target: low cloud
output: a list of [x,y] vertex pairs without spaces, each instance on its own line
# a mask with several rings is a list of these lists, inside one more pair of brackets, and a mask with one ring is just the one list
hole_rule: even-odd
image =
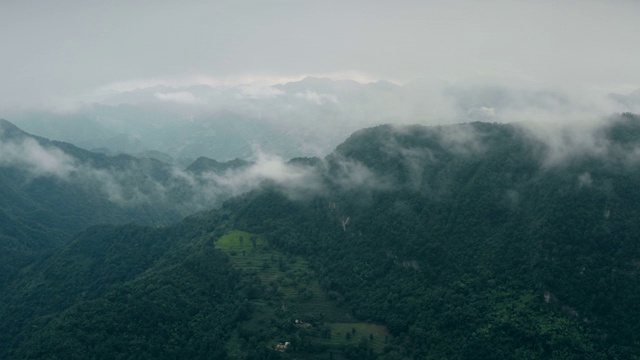
[[318,105],[321,105],[325,103],[332,103],[337,104],[338,100],[336,96],[332,94],[325,94],[307,90],[308,91],[295,93],[294,96],[297,98],[304,99]]
[[162,93],[158,92],[154,94],[156,98],[162,101],[169,101],[178,103],[183,104],[199,104],[203,101],[197,97],[190,92],[182,91],[178,91],[180,92]]
[[21,141],[0,142],[0,166],[15,166],[27,172],[33,176],[53,176],[63,178],[68,178],[71,173],[75,170],[74,159],[62,151],[56,148],[46,148],[32,138],[27,138]]
[[593,184],[593,180],[590,173],[588,172],[587,172],[580,174],[578,177],[578,185],[580,188],[585,187],[589,187]]
[[252,99],[271,99],[283,95],[285,92],[272,86],[248,85],[242,85],[237,87],[238,92],[237,99],[245,99],[243,98]]
[[496,118],[496,109],[492,107],[491,107],[479,106],[481,107],[473,108],[467,111],[467,115],[472,118],[476,118],[486,120],[488,121],[493,120]]
[[[257,188],[267,183],[272,185],[294,200],[312,195],[323,194],[326,190],[326,184],[321,172],[326,170],[326,165],[321,162],[313,165],[304,163],[288,162],[278,156],[269,154],[256,149],[253,161],[250,165],[221,172],[212,171],[196,174],[172,165],[124,156],[112,158],[108,166],[97,166],[90,160],[82,161],[54,146],[44,145],[32,138],[0,143],[0,167],[10,167],[22,170],[31,179],[42,177],[51,177],[64,182],[74,184],[88,192],[97,192],[110,202],[123,206],[158,205],[169,205],[181,209],[184,215],[200,210],[217,207],[226,199]],[[374,176],[366,167],[353,161],[340,161],[341,171],[334,180],[341,186],[348,187],[375,186]]]
[[[318,180],[318,168],[325,170],[331,165],[322,163],[316,167],[290,164],[283,158],[310,155],[325,156],[354,131],[383,123],[437,125],[478,121],[516,124],[527,137],[544,147],[542,167],[562,166],[578,155],[607,156],[610,143],[602,134],[611,114],[625,110],[626,103],[595,90],[580,91],[546,87],[535,83],[505,81],[500,83],[416,81],[402,85],[382,82],[364,83],[326,79],[310,79],[280,85],[273,79],[264,83],[248,81],[244,83],[199,81],[200,87],[187,83],[175,87],[139,89],[146,97],[164,102],[162,122],[155,116],[140,116],[140,114],[156,114],[143,107],[122,107],[123,115],[104,108],[99,108],[111,117],[114,133],[140,133],[142,142],[175,158],[201,156],[228,158],[252,153],[243,147],[244,154],[184,153],[189,149],[200,152],[213,147],[204,146],[216,140],[221,126],[228,126],[228,112],[237,115],[241,135],[229,141],[247,144],[259,142],[273,154],[255,151],[252,167],[196,175],[174,167],[166,180],[145,179],[143,188],[128,180],[135,172],[117,172],[107,169],[98,169],[79,162],[58,150],[39,146],[35,141],[3,146],[1,164],[13,164],[19,157],[22,166],[35,176],[55,176],[62,179],[101,184],[98,188],[114,202],[172,201],[174,194],[185,188],[191,189],[183,197],[195,207],[212,207],[227,197],[245,192],[265,182],[275,184],[292,197],[300,197],[304,192],[323,192],[325,184]],[[382,179],[365,165],[352,159],[334,159],[338,170],[329,180],[340,187],[382,189],[393,184],[387,179]],[[457,155],[479,154],[486,150],[482,133],[477,133],[472,125],[433,127],[442,146]],[[409,179],[414,185],[423,183],[423,163],[438,160],[427,150],[400,147],[395,149],[406,163]],[[627,151],[629,161],[640,158],[640,151]],[[180,120],[187,115],[194,125],[187,128]],[[255,128],[265,129],[276,135],[265,136],[263,131],[247,131]],[[171,147],[158,149],[176,134]],[[86,117],[98,120],[100,116],[90,113]],[[388,143],[387,147],[392,150],[398,144]],[[208,116],[217,112],[225,116]],[[140,131],[153,127],[154,131]],[[177,142],[188,146],[174,146]],[[138,171],[137,179],[143,178]]]
[[544,152],[542,160],[543,167],[552,167],[561,166],[576,157],[589,156],[602,156],[606,155],[610,148],[609,140],[604,137],[602,130],[607,123],[601,119],[594,118],[586,120],[577,126],[572,126],[566,123],[544,122],[531,122],[518,124],[525,134],[535,141],[544,145]]
[[89,163],[85,163],[66,153],[57,147],[44,145],[32,138],[25,138],[20,140],[0,142],[0,167],[9,167],[21,170],[30,179],[42,177],[51,177],[64,182],[73,183],[88,191],[97,191],[105,196],[109,201],[127,206],[141,204],[149,199],[140,188],[128,184],[132,182],[127,171],[120,172],[109,169],[96,168]]
[[[475,156],[486,151],[485,133],[472,124],[427,128],[418,127],[388,127],[390,133],[382,133],[386,137],[375,141],[381,141],[383,153],[387,153],[393,161],[400,161],[406,173],[403,179],[394,178],[395,174],[382,173],[356,159],[335,152],[323,160],[317,159],[294,161],[287,161],[282,157],[264,152],[256,147],[250,165],[219,171],[195,173],[167,164],[124,156],[110,159],[111,165],[98,166],[89,160],[80,160],[59,148],[28,137],[21,140],[0,142],[0,167],[17,167],[32,177],[51,177],[80,186],[87,191],[95,191],[103,195],[108,201],[125,206],[152,205],[164,204],[177,208],[185,215],[200,210],[216,207],[229,198],[260,187],[269,183],[293,200],[318,195],[326,195],[334,189],[353,191],[391,190],[403,184],[419,191],[437,191],[447,187],[444,183],[426,184],[424,169],[439,162],[439,148],[457,156]],[[520,132],[531,140],[544,145],[545,152],[541,161],[542,168],[561,166],[577,156],[589,155],[604,158],[611,153],[611,144],[603,134],[603,128],[610,122],[595,119],[572,128],[562,124],[536,123],[519,125]],[[594,181],[590,173],[585,172],[576,179],[578,187],[590,187]],[[632,148],[625,159],[640,159],[638,148]],[[414,137],[408,142],[400,139],[404,136]],[[435,144],[433,150],[424,144]],[[510,200],[518,199],[510,195]]]
[[392,188],[394,184],[394,180],[382,176],[376,173],[360,162],[354,159],[346,158],[339,156],[332,157],[330,166],[335,167],[330,180],[342,189],[349,190],[379,190]]
[[[211,146],[211,141],[226,141],[219,138],[228,125],[229,114],[238,117],[238,127],[265,129],[259,132],[243,131],[234,140],[250,144],[256,143],[285,158],[303,156],[325,156],[353,132],[360,129],[386,123],[399,125],[416,124],[431,126],[478,121],[531,124],[533,134],[539,133],[541,127],[551,126],[541,139],[545,140],[555,129],[555,123],[577,130],[593,119],[601,119],[613,113],[627,111],[638,96],[610,96],[602,89],[570,89],[517,79],[472,80],[453,82],[435,79],[419,80],[400,85],[385,81],[361,82],[339,78],[314,78],[248,77],[232,79],[209,79],[205,77],[135,82],[112,87],[116,95],[101,100],[106,106],[85,107],[71,117],[94,119],[95,129],[91,133],[115,152],[126,151],[121,144],[109,140],[116,134],[139,134],[141,143],[149,148],[166,153],[174,158],[194,158],[200,156],[219,158],[247,157],[251,152],[227,150]],[[73,131],[77,126],[68,131],[53,133],[61,140],[76,143],[87,141],[86,134]],[[44,122],[41,114],[34,114],[24,122],[32,125],[29,131],[36,132],[46,127],[33,125],[36,121]],[[185,127],[184,118],[193,119],[193,126]],[[97,131],[100,124],[112,132]],[[28,115],[14,114],[17,120]],[[127,107],[117,107],[122,103],[132,104]],[[189,146],[173,146],[177,143],[189,144]],[[38,135],[53,137],[51,132]],[[89,126],[90,121],[83,121],[82,126]],[[279,136],[263,136],[269,132]],[[168,143],[167,138],[176,140]]]
[[320,178],[313,167],[293,165],[278,156],[267,154],[257,150],[254,162],[249,166],[238,169],[230,169],[222,173],[212,171],[203,173],[200,180],[213,185],[218,190],[222,191],[227,194],[236,195],[246,192],[259,186],[266,181],[277,185],[286,193],[294,197],[298,197],[304,193],[319,191],[323,188]]

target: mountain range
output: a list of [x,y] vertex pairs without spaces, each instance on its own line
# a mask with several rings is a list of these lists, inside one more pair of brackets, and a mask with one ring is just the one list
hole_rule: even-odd
[[[562,129],[552,136],[538,125],[475,122],[445,126],[381,125],[356,131],[324,158],[310,157],[285,160],[265,154],[251,162],[236,160],[226,164],[202,157],[185,169],[158,160],[93,153],[70,145],[28,135],[7,122],[2,122],[2,209],[7,219],[1,229],[9,260],[23,247],[35,248],[47,243],[46,251],[28,251],[11,264],[0,301],[0,358],[72,358],[399,359],[613,359],[640,357],[639,209],[640,199],[640,117],[629,113],[611,116],[594,125]],[[99,179],[85,174],[110,174],[123,188],[119,199],[96,187],[83,188],[83,181]],[[224,189],[228,195],[201,211],[186,205],[206,193],[201,189]],[[140,202],[124,206],[120,201],[169,187],[164,202],[153,196],[138,196]]]
[[136,156],[149,156],[186,166],[201,155],[224,161],[238,158],[249,160],[258,152],[276,154],[284,158],[311,156],[326,156],[351,133],[359,129],[387,123],[427,125],[478,121],[499,122],[529,121],[533,118],[565,119],[582,118],[596,114],[639,110],[634,95],[576,96],[554,89],[539,89],[525,84],[521,86],[451,84],[434,81],[418,80],[401,85],[385,81],[362,83],[350,80],[332,80],[327,78],[307,77],[302,80],[270,85],[207,85],[175,86],[157,85],[109,92],[65,110],[29,110],[6,112],[2,115],[30,133],[70,143],[86,149],[112,155],[124,153]]

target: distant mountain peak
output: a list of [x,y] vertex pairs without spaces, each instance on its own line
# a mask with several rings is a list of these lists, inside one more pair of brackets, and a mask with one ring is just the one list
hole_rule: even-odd
[[200,174],[208,172],[221,173],[226,171],[230,169],[240,169],[246,167],[252,163],[238,158],[224,162],[218,162],[217,160],[205,157],[200,157],[187,167],[187,171],[189,171],[196,174]]
[[4,119],[0,119],[0,138],[5,139],[10,139],[24,137],[30,135],[25,132],[9,121]]

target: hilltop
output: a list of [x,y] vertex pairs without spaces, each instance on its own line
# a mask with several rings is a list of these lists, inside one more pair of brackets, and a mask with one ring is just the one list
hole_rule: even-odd
[[[248,193],[229,199],[220,208],[195,214],[181,222],[164,228],[133,226],[91,227],[23,272],[3,296],[1,318],[4,348],[0,355],[36,358],[55,353],[59,358],[188,356],[192,358],[378,358],[382,359],[425,358],[535,358],[579,359],[630,358],[640,355],[637,333],[640,316],[640,284],[637,277],[640,250],[636,241],[640,233],[636,220],[640,215],[640,167],[636,156],[640,138],[640,117],[627,114],[612,117],[598,126],[562,134],[564,146],[524,125],[473,123],[438,127],[381,125],[356,132],[324,159],[302,159],[290,162],[286,181],[267,180]],[[288,343],[286,351],[275,350],[278,344]]]

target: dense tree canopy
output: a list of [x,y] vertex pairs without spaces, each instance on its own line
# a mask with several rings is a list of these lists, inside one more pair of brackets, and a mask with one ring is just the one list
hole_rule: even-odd
[[[640,164],[634,157],[640,144],[640,118],[625,113],[592,134],[599,150],[561,153],[520,126],[478,123],[433,128],[381,126],[357,132],[325,159],[298,159],[295,164],[322,177],[323,187],[294,196],[281,185],[269,184],[227,202],[219,209],[196,214],[173,226],[154,228],[134,225],[90,227],[29,267],[20,268],[20,276],[4,291],[0,307],[0,358],[283,358],[494,359],[623,359],[640,357],[640,224]],[[309,312],[309,329],[287,317],[292,308],[302,308],[316,297],[363,324],[378,324],[390,333],[374,352],[375,335],[362,337],[355,325],[345,332],[322,314]],[[242,251],[216,249],[216,240],[234,228],[251,232],[238,238]],[[0,212],[0,219],[10,232],[12,221],[23,221]],[[285,352],[274,351],[274,344],[286,340],[293,345]],[[359,343],[336,346],[338,330],[341,342],[359,338]],[[304,272],[288,279],[294,264]],[[310,286],[318,282],[321,294]],[[265,251],[260,257],[250,251]]]

